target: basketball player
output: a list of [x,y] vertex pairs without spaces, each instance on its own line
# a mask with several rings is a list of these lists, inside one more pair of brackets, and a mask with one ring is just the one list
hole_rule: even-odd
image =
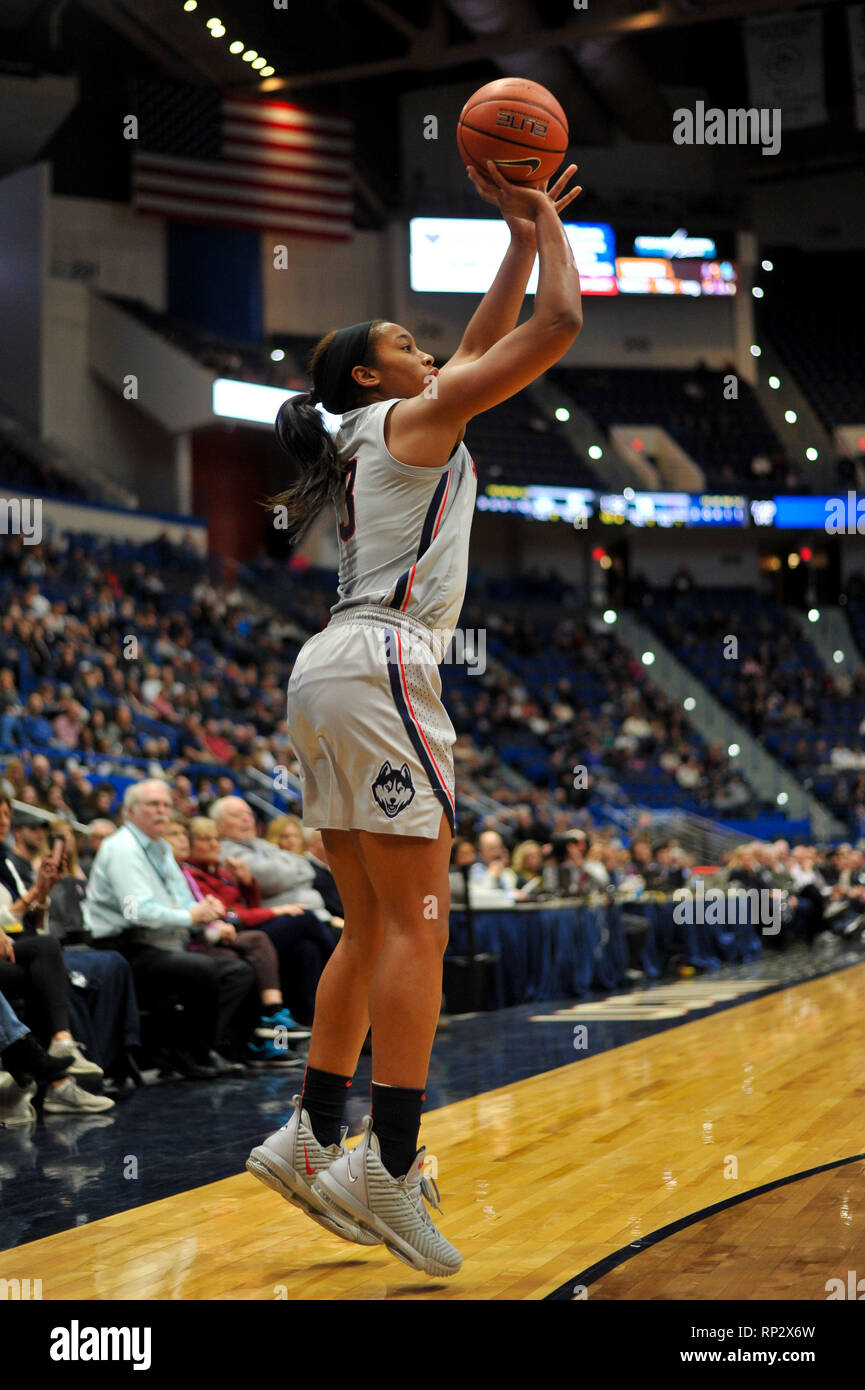
[[[511,244],[456,353],[440,371],[403,326],[377,319],[329,333],[313,350],[311,393],[286,400],[276,418],[277,437],[300,471],[300,480],[267,504],[286,508],[289,533],[295,541],[328,502],[336,507],[340,556],[338,597],[328,627],[307,642],[297,658],[287,690],[291,741],[301,765],[304,825],[319,828],[345,911],[342,936],[320,979],[304,1086],[287,1124],[251,1152],[247,1169],[333,1233],[366,1246],[382,1242],[394,1255],[431,1276],[452,1275],[462,1258],[432,1223],[423,1199],[437,1207],[438,1190],[423,1174],[424,1152],[417,1144],[424,1090],[441,1001],[442,960],[448,937],[450,845],[454,829],[453,727],[441,703],[440,665],[462,608],[476,490],[476,472],[463,438],[468,420],[519,392],[563,357],[582,324],[579,276],[559,215],[582,190],[564,192],[577,168],[572,164],[549,191],[509,185],[490,160],[488,176],[468,171],[481,197],[498,205],[511,230]],[[360,1146],[344,1149],[343,1108],[365,1036],[372,1027],[372,1103]],[[541,264],[533,315],[515,327],[537,250]],[[327,432],[315,402],[344,418],[335,438]]]

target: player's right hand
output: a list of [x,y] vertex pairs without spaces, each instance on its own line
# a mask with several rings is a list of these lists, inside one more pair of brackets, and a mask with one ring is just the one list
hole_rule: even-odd
[[578,186],[565,196],[564,189],[577,170],[578,165],[570,165],[557,180],[552,190],[528,187],[524,184],[516,184],[506,180],[493,160],[486,160],[487,175],[472,166],[467,166],[469,176],[483,200],[498,205],[504,217],[522,219],[534,222],[542,209],[551,204],[557,213],[561,213],[583,190]]

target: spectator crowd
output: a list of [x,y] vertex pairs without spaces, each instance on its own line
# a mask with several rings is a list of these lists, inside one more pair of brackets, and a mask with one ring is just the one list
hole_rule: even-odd
[[[316,575],[295,574],[287,596],[261,562],[253,589],[210,580],[196,554],[162,538],[144,548],[82,537],[80,543],[26,547],[11,538],[0,549],[0,1111],[10,1096],[28,1117],[32,1085],[43,1084],[47,1111],[110,1110],[103,1082],[134,1083],[149,1068],[195,1080],[301,1066],[318,981],[342,927],[342,908],[320,838],[290,813],[296,766],[284,713],[290,667],[311,626],[327,621],[327,596]],[[444,696],[455,727],[458,800],[451,878],[453,903],[504,906],[599,894],[618,900],[685,889],[695,878],[695,863],[675,840],[650,839],[652,816],[624,838],[610,809],[626,812],[650,783],[668,801],[717,814],[753,810],[753,794],[720,747],[705,745],[611,634],[574,619],[496,609],[487,596],[463,618],[489,628],[489,659],[475,676],[458,672]],[[784,898],[782,945],[831,933],[858,938],[865,893],[865,855],[851,844],[825,852],[781,842],[743,844],[718,871],[717,881],[768,889]],[[255,595],[280,596],[280,615]]]

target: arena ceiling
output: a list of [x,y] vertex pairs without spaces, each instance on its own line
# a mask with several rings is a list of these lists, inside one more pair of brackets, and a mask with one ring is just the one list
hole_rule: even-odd
[[[11,77],[76,79],[80,88],[79,109],[66,117],[55,140],[46,140],[42,156],[58,161],[64,190],[95,193],[98,179],[112,178],[109,152],[94,160],[99,125],[130,77],[153,74],[228,91],[263,92],[350,111],[356,117],[358,161],[368,178],[371,205],[392,203],[398,148],[395,120],[402,92],[461,82],[468,90],[506,72],[530,77],[553,89],[568,111],[574,143],[598,146],[620,140],[653,141],[670,139],[670,90],[691,90],[720,107],[748,104],[743,18],[801,8],[793,0],[594,0],[577,10],[574,0],[281,0],[198,0],[197,9],[186,12],[183,0],[5,0],[0,6],[0,125],[4,123],[3,88]],[[854,129],[846,8],[842,0],[812,0],[808,8],[825,10],[825,65],[829,122],[816,129],[793,132],[779,159],[754,169],[755,177],[774,177],[862,162],[865,137]],[[34,157],[33,137],[27,138],[18,112],[20,153],[0,148],[4,173]],[[274,75],[263,80],[230,46],[235,40],[264,59]],[[223,31],[214,37],[207,20],[219,19]]]

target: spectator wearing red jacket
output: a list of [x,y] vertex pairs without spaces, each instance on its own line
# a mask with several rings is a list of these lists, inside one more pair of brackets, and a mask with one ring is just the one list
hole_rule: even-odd
[[312,1021],[318,979],[336,940],[315,914],[299,904],[285,904],[262,907],[259,885],[245,861],[229,857],[222,865],[219,860],[221,847],[217,824],[207,817],[195,817],[189,827],[190,849],[182,864],[193,877],[198,891],[205,895],[211,891],[224,904],[230,925],[233,921],[239,929],[263,931],[275,948],[279,958],[282,981],[289,995],[293,1013],[305,1025]]

